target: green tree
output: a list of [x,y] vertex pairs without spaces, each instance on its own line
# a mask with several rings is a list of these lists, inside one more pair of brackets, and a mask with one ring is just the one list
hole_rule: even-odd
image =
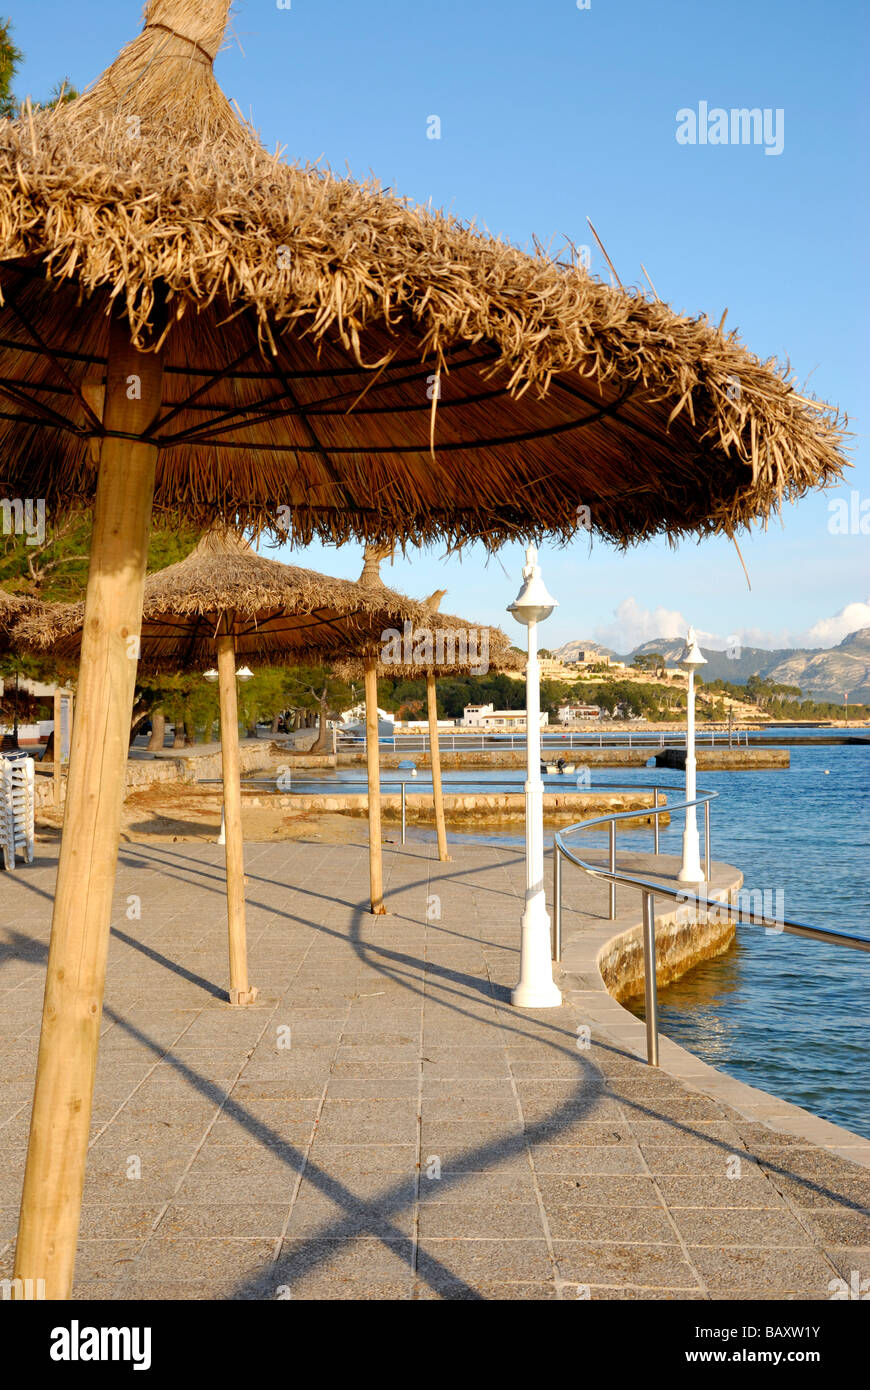
[[18,104],[13,93],[12,87],[18,67],[24,56],[12,40],[12,23],[10,19],[0,22],[0,117],[9,118],[16,116]]
[[263,666],[256,669],[251,680],[239,683],[238,689],[240,721],[250,734],[255,734],[259,722],[271,722],[274,730],[279,715],[287,708],[287,673],[283,668],[272,666]]
[[11,652],[0,658],[0,675],[4,683],[4,693],[0,700],[0,722],[11,722],[13,727],[12,736],[14,746],[18,747],[18,732],[20,722],[28,722],[37,715],[41,703],[19,686],[22,679],[38,679],[41,674],[41,664],[37,657]]
[[[84,598],[87,583],[92,525],[90,512],[77,512],[62,519],[56,526],[46,525],[44,538],[8,533],[0,529],[0,585],[13,592],[30,594],[47,602],[77,602]],[[152,572],[183,559],[193,549],[199,538],[199,532],[191,527],[172,527],[157,520],[153,526],[149,544],[148,569]]]
[[326,750],[328,742],[327,719],[332,715],[339,714],[354,703],[355,692],[349,684],[335,677],[327,666],[300,666],[286,670],[284,680],[284,695],[287,703],[293,708],[316,712],[318,717],[318,735],[310,752],[321,752]]

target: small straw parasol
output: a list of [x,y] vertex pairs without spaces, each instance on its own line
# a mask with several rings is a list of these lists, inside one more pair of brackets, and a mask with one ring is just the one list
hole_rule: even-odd
[[[237,657],[292,664],[342,657],[377,643],[384,629],[421,619],[425,609],[384,586],[364,591],[358,585],[258,555],[240,534],[215,526],[200,541],[188,557],[146,578],[138,651],[140,666],[152,671],[206,668],[217,656],[222,755],[230,983],[229,1000],[232,1005],[253,1004],[257,992],[248,979],[236,667]],[[74,659],[81,649],[85,604],[44,605],[36,615],[17,624],[15,643]]]
[[152,505],[202,526],[218,520],[312,537],[405,543],[480,538],[492,549],[508,539],[576,534],[579,516],[601,535],[624,545],[655,535],[732,533],[813,487],[836,481],[844,464],[837,413],[797,392],[791,379],[704,318],[690,318],[641,293],[597,282],[573,261],[531,255],[367,185],[287,164],[264,150],[221,93],[212,70],[227,24],[231,0],[148,0],[144,29],[82,98],[0,124],[0,484],[11,495],[45,499],[51,516],[83,504],[95,509],[78,701],[46,980],[45,1003],[15,1267],[16,1278],[43,1278],[49,1300],[70,1296],[91,1111],[135,669],[127,643],[138,636]]
[[[422,626],[414,627],[407,622],[403,632],[380,644],[380,660],[370,651],[364,658],[336,663],[336,673],[345,679],[364,675],[366,695],[367,761],[369,781],[370,864],[373,912],[381,896],[382,876],[380,822],[380,777],[377,708],[377,677],[425,678],[434,805],[439,859],[448,862],[437,714],[437,678],[479,672],[484,650],[487,664],[502,669],[520,670],[524,664],[523,658],[511,648],[508,637],[499,629],[470,624],[466,620],[439,612],[444,591],[438,591],[422,603],[426,613]],[[375,595],[385,587],[380,576],[380,562],[391,553],[387,548],[368,546],[365,553],[363,571],[356,587]],[[372,807],[376,807],[376,831],[373,827]]]

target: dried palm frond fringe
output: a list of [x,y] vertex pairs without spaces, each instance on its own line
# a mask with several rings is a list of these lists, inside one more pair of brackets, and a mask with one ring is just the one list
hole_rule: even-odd
[[621,545],[652,536],[735,531],[842,473],[843,423],[834,409],[800,395],[788,370],[761,360],[705,317],[685,316],[639,290],[603,284],[578,265],[531,254],[367,184],[267,154],[222,95],[210,67],[226,23],[228,0],[151,0],[146,28],[85,97],[0,126],[0,490],[46,498],[54,513],[94,495],[100,419],[86,387],[104,379],[110,309],[124,307],[137,345],[165,353],[163,410],[151,433],[159,448],[155,506],[203,525],[216,519],[275,530],[290,516],[294,540],[421,542],[479,537],[491,548],[519,536],[573,536],[583,506],[598,534]]
[[34,612],[38,605],[33,599],[4,590],[0,588],[0,654],[4,654],[14,646],[14,640],[12,635],[18,623]]
[[[237,654],[249,659],[290,664],[317,664],[378,648],[384,629],[406,622],[419,623],[427,617],[425,607],[384,587],[369,594],[354,583],[275,561],[255,553],[242,537],[217,529],[207,533],[187,558],[147,577],[144,596],[140,667],[144,672],[194,669],[213,664],[216,638],[228,619]],[[15,645],[72,659],[78,655],[84,618],[84,603],[42,605],[36,613],[15,623]]]

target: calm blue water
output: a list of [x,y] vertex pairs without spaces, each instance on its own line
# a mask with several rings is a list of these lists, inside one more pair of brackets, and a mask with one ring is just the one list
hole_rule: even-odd
[[[870,1138],[870,956],[745,925],[738,927],[736,944],[722,957],[699,966],[660,993],[661,1031],[704,1059],[739,1078]],[[790,769],[698,773],[701,788],[720,792],[712,810],[713,856],[741,868],[747,888],[783,894],[784,916],[870,937],[870,886],[867,881],[870,828],[870,746],[813,745],[813,731],[806,731],[805,744],[790,748]],[[446,772],[445,783],[453,791],[492,786],[522,790],[523,772],[517,771]],[[592,769],[592,789],[607,782],[642,784],[655,780],[680,787],[680,773],[650,769]],[[675,825],[662,829],[661,851],[680,853],[682,825],[678,816]],[[651,831],[628,831],[619,833],[618,846],[651,848]],[[521,833],[451,836],[455,839],[523,844]],[[365,784],[359,770],[329,776],[329,782]],[[294,790],[323,790],[323,779],[294,780]],[[426,773],[414,778],[389,772],[383,783],[403,778],[423,789]],[[572,778],[547,777],[547,785],[564,787]],[[429,831],[414,827],[408,836],[430,838]]]
[[[660,994],[661,1031],[701,1057],[737,1077],[870,1137],[870,956],[748,926],[738,926],[736,945],[725,955],[697,967]],[[870,746],[791,747],[791,769],[779,771],[701,773],[698,780],[705,790],[720,791],[712,810],[713,854],[741,868],[748,888],[784,893],[784,916],[870,938],[870,888],[868,884],[868,849],[870,845]],[[679,853],[681,824],[662,832],[661,850]]]

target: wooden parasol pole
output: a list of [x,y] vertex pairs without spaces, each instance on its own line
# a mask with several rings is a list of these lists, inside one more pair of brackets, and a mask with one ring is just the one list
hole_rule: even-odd
[[57,688],[54,693],[53,704],[54,723],[53,741],[54,745],[53,756],[53,782],[54,802],[55,808],[61,805],[61,771],[60,758],[61,738],[60,734],[61,700],[60,692]]
[[232,618],[229,614],[224,617],[225,631],[217,637],[223,786],[230,981],[229,998],[232,1005],[247,1005],[254,1002],[257,992],[248,982],[246,935],[246,910],[244,886],[244,852],[242,828],[235,643],[232,634]]
[[433,672],[428,672],[426,677],[428,718],[433,793],[439,860],[447,863],[451,860],[447,850],[447,845],[440,758],[440,750],[437,717],[437,697],[436,680]]
[[65,816],[48,959],[34,1099],[20,1213],[14,1278],[43,1280],[47,1299],[66,1300],[71,1293],[91,1116],[140,629],[157,448],[140,438],[160,413],[162,367],[159,355],[139,352],[131,344],[127,322],[112,319],[103,424],[109,435],[102,440],[82,641],[76,718],[73,725]]
[[377,697],[377,664],[375,658],[367,658],[365,665],[366,740],[368,789],[369,852],[371,913],[382,916],[386,911],[383,898],[383,881],[378,712]]

